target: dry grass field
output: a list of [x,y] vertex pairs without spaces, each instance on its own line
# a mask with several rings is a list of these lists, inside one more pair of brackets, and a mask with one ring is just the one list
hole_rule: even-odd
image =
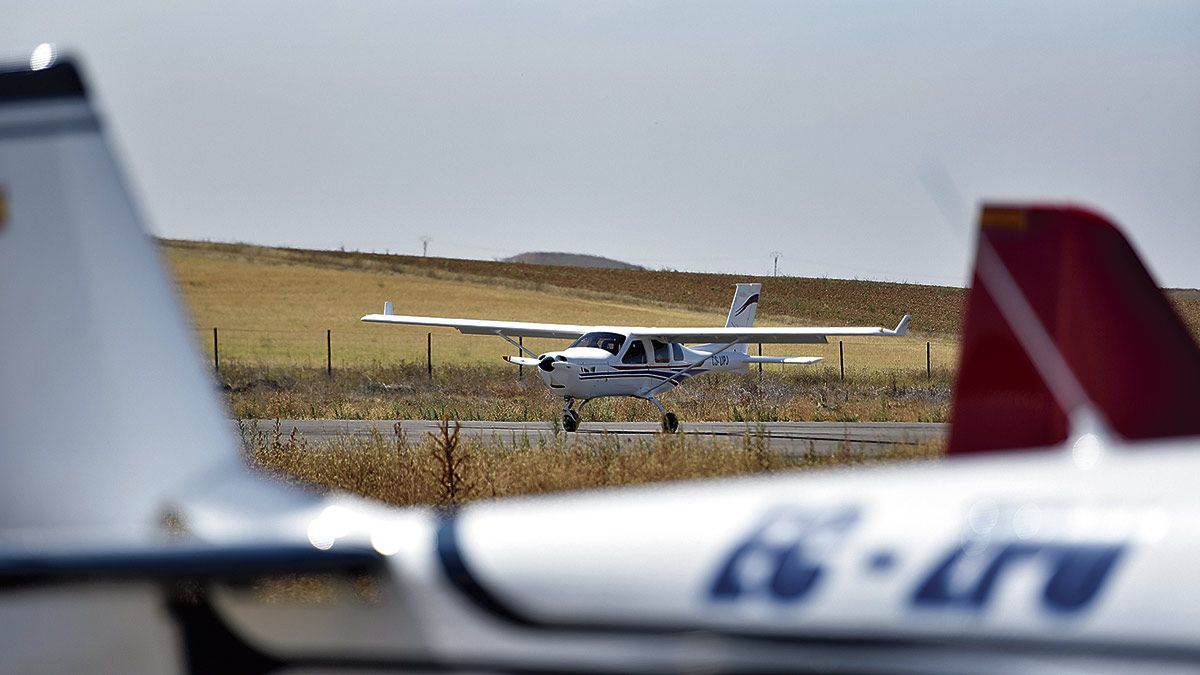
[[[562,402],[550,394],[530,370],[520,380],[512,368],[449,366],[439,369],[431,381],[422,367],[409,365],[338,370],[331,379],[320,369],[280,368],[271,369],[235,364],[221,371],[234,417],[245,419],[459,419],[510,421],[558,421]],[[709,375],[661,396],[662,403],[686,421],[896,421],[945,422],[950,394],[950,370],[935,370],[929,381],[923,370],[861,374],[843,383],[833,369],[808,367],[779,372]],[[583,410],[584,421],[656,421],[659,413],[648,403],[630,398],[608,398],[593,401]]]
[[453,423],[445,423],[441,433],[410,439],[401,434],[363,438],[348,437],[313,447],[277,428],[274,433],[242,435],[251,462],[284,480],[355,493],[395,505],[431,504],[454,505],[474,500],[670,481],[745,475],[940,457],[941,450],[937,443],[894,447],[884,454],[868,455],[847,447],[835,453],[786,456],[773,451],[764,435],[752,434],[736,440],[721,440],[682,435],[662,435],[622,442],[612,437],[567,440],[566,436],[535,444],[483,445],[477,441],[460,441]]
[[[959,332],[964,290],[956,288],[850,280],[772,277],[638,270],[612,270],[333,251],[320,251],[205,242],[167,240],[160,242],[192,306],[199,325],[208,329],[209,310],[195,282],[212,281],[213,277],[204,273],[202,260],[246,263],[260,270],[269,265],[333,271],[381,273],[379,291],[397,301],[397,309],[417,314],[423,300],[434,300],[433,306],[443,310],[448,304],[430,296],[401,296],[387,280],[400,276],[470,282],[493,287],[537,291],[572,300],[597,299],[640,309],[650,304],[666,311],[724,316],[735,282],[756,281],[765,284],[759,317],[765,322],[782,324],[875,325],[910,312],[914,317],[914,334],[953,342]],[[1167,289],[1167,293],[1194,336],[1200,337],[1200,289]],[[222,288],[257,295],[265,291],[279,297],[268,282],[234,276]],[[299,299],[326,295],[331,291],[322,289],[314,282],[301,285]],[[354,297],[374,312],[382,301],[373,294],[368,298]],[[539,321],[536,307],[520,306],[521,317]],[[329,320],[344,318],[345,307],[335,306]],[[323,328],[337,327],[326,321],[316,321]]]
[[[194,321],[198,341],[211,357],[213,327],[218,327],[221,359],[265,366],[324,366],[326,357],[326,330],[332,331],[334,368],[426,362],[426,333],[433,333],[434,365],[501,364],[500,356],[516,351],[497,337],[463,336],[450,329],[369,325],[357,321],[362,314],[382,311],[383,300],[393,300],[399,313],[569,323],[606,323],[636,325],[723,325],[735,282],[744,278],[628,270],[647,293],[648,301],[624,293],[600,293],[600,280],[613,271],[550,267],[562,275],[551,280],[578,285],[562,287],[533,282],[526,276],[546,267],[474,261],[445,261],[445,266],[407,264],[424,259],[168,241],[164,248]],[[913,337],[891,340],[850,338],[844,344],[847,374],[925,368],[925,340],[933,341],[933,367],[951,368],[957,356],[955,338],[926,328],[914,317]],[[758,324],[798,325],[851,323],[832,314],[806,313],[793,302],[798,279],[765,279]],[[859,318],[860,325],[893,325],[906,310],[918,317],[933,314],[924,304],[906,305],[888,295],[900,285],[845,282],[858,296],[870,289],[872,297],[857,302],[880,308]],[[764,347],[764,354],[799,354],[821,356],[837,367],[838,344]],[[526,347],[541,352],[564,345],[562,341],[530,340]],[[840,295],[822,288],[821,304],[838,304]],[[956,289],[937,289],[937,295],[956,298]],[[510,275],[488,277],[482,271]],[[393,270],[384,264],[395,258]]]
[[[711,317],[679,309],[647,308],[610,299],[579,298],[474,281],[438,279],[412,274],[333,269],[296,264],[268,264],[172,252],[169,258],[198,330],[198,337],[211,354],[211,327],[219,328],[222,355],[230,359],[273,365],[325,365],[327,329],[332,331],[336,366],[353,366],[426,360],[426,332],[433,332],[437,363],[501,363],[500,356],[515,350],[497,337],[463,336],[454,330],[362,324],[358,319],[364,314],[382,311],[383,301],[391,298],[404,313],[439,316],[484,317],[516,320],[590,323],[598,317],[611,317],[614,322],[644,323],[663,322],[698,324]],[[533,350],[548,350],[562,341],[529,341]]]
[[[236,417],[536,420],[556,420],[560,404],[543,389],[530,370],[519,380],[516,369],[499,358],[516,350],[496,337],[462,336],[453,330],[361,324],[360,315],[381,310],[383,301],[391,298],[402,313],[577,323],[708,325],[723,323],[735,282],[745,277],[636,270],[605,270],[169,241],[162,245],[194,321],[198,342],[212,358],[212,327],[219,328],[222,381]],[[906,311],[915,316],[909,338],[844,340],[846,380],[839,379],[839,345],[765,346],[763,353],[823,356],[823,364],[804,367],[766,366],[762,375],[701,378],[663,397],[684,419],[725,421],[822,420],[945,421],[956,355],[961,289],[851,281],[759,277],[764,286],[759,324],[890,324]],[[634,400],[602,399],[587,406],[585,420],[653,420],[651,406]],[[1200,334],[1200,291],[1176,290],[1168,293],[1193,333]],[[537,352],[563,346],[563,341],[529,340],[526,346]],[[332,332],[333,378],[326,377],[326,329]],[[433,379],[425,374],[426,333],[432,333]],[[926,342],[932,345],[932,378],[926,379]]]
[[[222,380],[234,415],[240,418],[316,418],[556,420],[562,403],[547,393],[530,369],[521,380],[518,369],[500,360],[516,350],[496,337],[460,335],[454,330],[361,324],[360,315],[381,309],[383,299],[393,299],[398,309],[407,313],[575,323],[722,325],[733,290],[733,278],[721,280],[711,306],[703,310],[654,300],[648,303],[592,290],[554,288],[505,277],[488,278],[477,274],[449,274],[439,268],[405,267],[393,272],[374,265],[333,264],[314,251],[310,259],[280,249],[168,242],[167,256],[196,325],[197,339],[211,359],[213,326],[218,328]],[[764,354],[819,355],[827,360],[818,366],[766,366],[759,375],[702,378],[663,397],[686,420],[838,420],[944,421],[951,372],[957,351],[953,339],[931,335],[933,379],[926,379],[926,340],[918,336],[896,339],[850,338],[843,343],[847,382],[840,382],[839,343],[797,346],[765,345]],[[587,406],[585,420],[656,420],[656,411],[642,401],[603,398]],[[762,323],[797,324],[798,317],[768,313],[776,280],[765,281]],[[331,330],[334,377],[325,377],[326,330]],[[563,341],[529,340],[527,346],[536,352],[562,347]],[[425,366],[427,333],[432,333],[433,379],[428,379]],[[508,271],[530,266],[471,263],[467,267]],[[642,272],[644,286],[656,285],[659,273]],[[900,316],[895,312],[872,323],[890,323]],[[334,262],[359,259],[339,252]]]
[[805,325],[876,324],[882,317],[910,313],[923,333],[950,336],[957,334],[963,291],[957,288],[865,281],[792,277],[766,277],[665,271],[600,269],[377,254],[261,247],[249,245],[167,240],[162,244],[170,257],[182,254],[218,259],[330,269],[407,274],[433,278],[483,282],[507,287],[556,292],[571,291],[570,297],[620,298],[628,305],[643,306],[648,302],[699,312],[727,310],[734,282],[763,282],[764,294],[759,316],[774,321],[786,318]]

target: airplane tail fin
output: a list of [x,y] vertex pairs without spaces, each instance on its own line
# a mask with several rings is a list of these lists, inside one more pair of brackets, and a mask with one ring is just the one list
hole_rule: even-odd
[[761,288],[761,284],[755,283],[738,283],[726,323],[726,327],[748,327],[752,326],[756,315]]
[[145,235],[76,68],[69,60],[55,60],[44,45],[27,64],[0,64],[0,327],[0,501],[0,529],[95,526],[108,533],[125,526],[132,533],[158,526],[168,500],[184,483],[220,464],[240,465],[241,451],[197,352],[194,337],[177,304],[152,239]]
[[966,454],[1012,448],[1043,447],[1061,443],[1069,436],[1069,417],[1086,409],[1097,414],[1120,436],[1133,440],[1200,434],[1200,350],[1119,229],[1097,213],[1073,206],[1002,205],[983,207],[974,275],[965,310],[960,360],[952,410],[948,454]]
[[[752,326],[756,315],[761,288],[761,284],[755,283],[738,283],[726,322],[726,327],[748,327]],[[740,344],[731,348],[731,350],[744,354],[748,353],[748,345]]]

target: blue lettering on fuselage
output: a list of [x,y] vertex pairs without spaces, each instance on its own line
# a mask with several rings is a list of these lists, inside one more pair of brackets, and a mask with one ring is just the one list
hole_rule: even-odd
[[1016,568],[1033,566],[1040,563],[1047,575],[1041,587],[1041,603],[1046,609],[1061,613],[1073,613],[1083,609],[1093,601],[1125,550],[1124,544],[1057,544],[1026,542],[1013,542],[998,545],[990,544],[977,551],[970,542],[955,548],[938,564],[917,587],[912,600],[914,606],[929,608],[956,608],[981,611],[993,596],[994,589],[1006,572],[1011,574]]
[[[1039,541],[1010,536],[960,539],[919,573],[907,596],[912,609],[983,612],[997,595],[1004,578],[1018,573],[1040,574],[1037,583],[1014,585],[1010,588],[1034,588],[1037,593],[1036,604],[1045,611],[1065,616],[1083,612],[1093,604],[1130,548],[1128,541],[1116,540],[1083,542]],[[828,508],[781,507],[773,509],[721,559],[706,595],[715,602],[740,602],[758,599],[774,603],[799,605],[809,600],[832,575],[860,574],[881,577],[904,573],[896,552],[885,549],[864,550],[862,558],[833,564],[833,558],[862,520],[860,507],[851,505]],[[894,597],[894,586],[887,593]]]
[[824,562],[828,553],[838,545],[859,519],[858,509],[851,507],[827,512],[801,509],[780,509],[770,513],[750,535],[733,550],[722,565],[711,588],[710,597],[715,600],[731,601],[756,594],[780,602],[795,602],[803,599],[815,589],[825,575]]

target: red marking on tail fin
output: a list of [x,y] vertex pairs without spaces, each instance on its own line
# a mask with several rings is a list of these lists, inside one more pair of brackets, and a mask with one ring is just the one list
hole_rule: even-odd
[[[1089,398],[1117,434],[1127,439],[1146,439],[1200,434],[1200,350],[1121,232],[1102,216],[1079,207],[1016,206],[986,206],[981,216],[980,250],[990,244]],[[1068,433],[1067,419],[991,295],[998,290],[982,284],[977,264],[965,312],[960,363],[955,390],[948,453],[955,454],[1050,446],[1064,442]]]

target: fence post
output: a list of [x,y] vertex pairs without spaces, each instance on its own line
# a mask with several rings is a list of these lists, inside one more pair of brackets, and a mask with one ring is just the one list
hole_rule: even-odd
[[931,343],[927,341],[927,380],[931,380]]
[[213,338],[214,360],[214,372],[219,373],[219,362],[218,339],[218,331],[217,327],[213,327]]
[[[519,350],[518,357],[523,357],[524,352],[523,349],[523,336],[519,336],[518,339]],[[519,379],[523,379],[523,373],[524,367],[523,365],[519,365]]]
[[332,367],[331,344],[331,329],[327,329],[327,377],[332,377]]
[[432,380],[432,364],[431,360],[432,346],[432,333],[427,333],[427,373],[428,379]]
[[[762,378],[762,364],[761,361],[758,365],[758,371],[760,382]],[[762,343],[758,343],[758,356],[761,357],[762,355]]]
[[844,382],[845,378],[844,358],[844,354],[843,341],[839,339],[839,353],[840,375],[842,381]]

